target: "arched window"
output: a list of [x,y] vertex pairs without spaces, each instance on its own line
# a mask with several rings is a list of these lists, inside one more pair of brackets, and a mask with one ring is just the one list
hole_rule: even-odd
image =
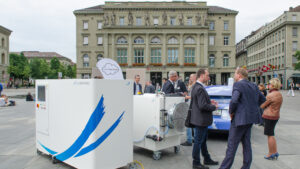
[[215,55],[214,54],[210,54],[209,57],[209,67],[214,67],[215,65]]
[[89,58],[88,54],[84,54],[83,57],[83,67],[89,67]]
[[1,56],[1,64],[5,64],[5,55],[4,52]]
[[229,65],[229,58],[228,54],[224,54],[223,59],[223,65],[224,67],[228,67]]
[[97,62],[103,58],[103,55],[102,54],[98,54],[97,57]]
[[187,37],[184,43],[187,44],[195,44],[195,41],[193,37]]
[[126,38],[122,36],[123,37],[118,38],[117,43],[118,44],[126,44],[127,42]]
[[154,37],[153,39],[152,37],[151,43],[160,44],[161,42],[160,38],[158,37]]
[[140,37],[137,37],[134,41],[135,44],[143,44],[144,43],[144,39]]
[[3,37],[1,40],[1,46],[4,47],[5,45],[5,41]]
[[174,37],[171,37],[168,41],[169,44],[178,44],[178,40]]

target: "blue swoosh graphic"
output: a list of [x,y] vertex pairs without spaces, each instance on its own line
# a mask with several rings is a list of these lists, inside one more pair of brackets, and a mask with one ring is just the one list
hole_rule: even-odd
[[104,104],[103,106],[104,99],[103,94],[96,108],[92,114],[89,120],[81,134],[73,144],[66,150],[60,154],[56,155],[56,158],[61,161],[63,161],[69,158],[79,151],[80,149],[84,144],[87,140],[91,134],[96,128],[105,114],[104,109]]
[[119,124],[122,119],[123,116],[125,112],[123,112],[120,116],[110,128],[97,140],[95,142],[84,148],[74,157],[78,157],[88,153],[91,151],[92,151],[96,148],[111,134]]
[[48,148],[39,142],[38,142],[42,147],[52,155],[54,155],[58,153]]

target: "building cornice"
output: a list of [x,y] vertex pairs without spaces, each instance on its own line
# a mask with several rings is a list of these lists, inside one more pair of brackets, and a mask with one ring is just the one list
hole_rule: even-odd
[[106,29],[110,30],[108,29],[208,29],[208,26],[205,26],[185,25],[165,26],[161,25],[155,26],[154,25],[150,26],[121,26],[115,25],[117,26],[103,26],[104,31]]
[[[266,36],[267,36],[273,33],[277,30],[280,29],[285,26],[292,25],[300,25],[300,21],[287,21],[285,22],[284,22],[277,26],[273,28],[262,36],[254,41],[250,43],[249,44],[249,39],[247,44],[246,47],[247,45],[247,48],[260,41],[266,38]],[[253,36],[255,36],[254,34]]]
[[0,25],[0,32],[5,34],[9,36],[10,35],[12,31]]

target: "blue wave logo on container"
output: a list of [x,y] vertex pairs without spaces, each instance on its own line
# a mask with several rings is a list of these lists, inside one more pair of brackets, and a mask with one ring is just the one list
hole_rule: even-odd
[[93,143],[83,148],[82,148],[90,136],[94,131],[103,118],[105,113],[104,109],[105,109],[103,102],[104,102],[104,99],[103,94],[97,106],[92,114],[89,119],[84,129],[80,135],[75,141],[72,145],[63,152],[59,153],[50,149],[42,144],[42,143],[38,142],[44,149],[52,155],[54,155],[58,160],[63,161],[64,161],[74,156],[75,158],[86,154],[94,150],[95,149],[108,138],[110,134],[114,131],[121,121],[125,112],[122,113],[118,118],[104,134]]

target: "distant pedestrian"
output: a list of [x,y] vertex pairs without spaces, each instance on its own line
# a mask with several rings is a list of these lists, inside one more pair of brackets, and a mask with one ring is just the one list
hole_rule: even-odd
[[135,75],[135,80],[133,88],[134,88],[133,93],[135,95],[141,95],[142,93],[142,85],[138,82],[140,82],[140,75]]
[[152,84],[151,81],[147,81],[145,86],[144,93],[155,93],[155,88]]
[[[196,82],[197,78],[196,79],[196,74],[191,74],[189,78],[188,91],[188,96],[186,96],[187,101],[188,100],[187,102],[190,106],[191,98],[191,94],[193,87]],[[186,142],[185,142],[180,145],[185,146],[192,146],[193,140],[192,132],[192,128],[186,128],[186,135],[187,139]]]
[[28,94],[26,96],[26,101],[34,101],[33,97],[29,91]]
[[267,92],[265,88],[264,83],[263,85],[262,83],[258,85],[259,89],[265,97],[267,96]]
[[265,156],[265,159],[277,159],[279,155],[277,148],[276,140],[274,136],[274,132],[275,126],[279,119],[280,115],[280,110],[283,100],[282,94],[279,91],[281,84],[280,80],[278,78],[274,78],[270,80],[270,91],[267,97],[265,102],[261,105],[261,108],[265,109],[263,114],[264,122],[265,120],[265,125],[264,134],[268,136],[268,142],[269,152],[267,156]]
[[289,90],[287,94],[288,97],[290,94],[290,92],[293,97],[295,96],[294,92],[294,88],[295,86],[293,82],[291,82],[289,86]]
[[232,119],[228,138],[228,143],[225,157],[219,169],[230,169],[233,163],[238,146],[242,141],[243,149],[243,165],[240,169],[250,169],[251,164],[252,160],[251,135],[251,130],[253,123],[259,124],[260,120],[259,106],[265,101],[265,98],[258,88],[254,83],[248,81],[248,71],[242,68],[238,68],[235,72],[234,78],[235,82],[233,86],[232,98],[230,103],[229,110],[230,115]]

